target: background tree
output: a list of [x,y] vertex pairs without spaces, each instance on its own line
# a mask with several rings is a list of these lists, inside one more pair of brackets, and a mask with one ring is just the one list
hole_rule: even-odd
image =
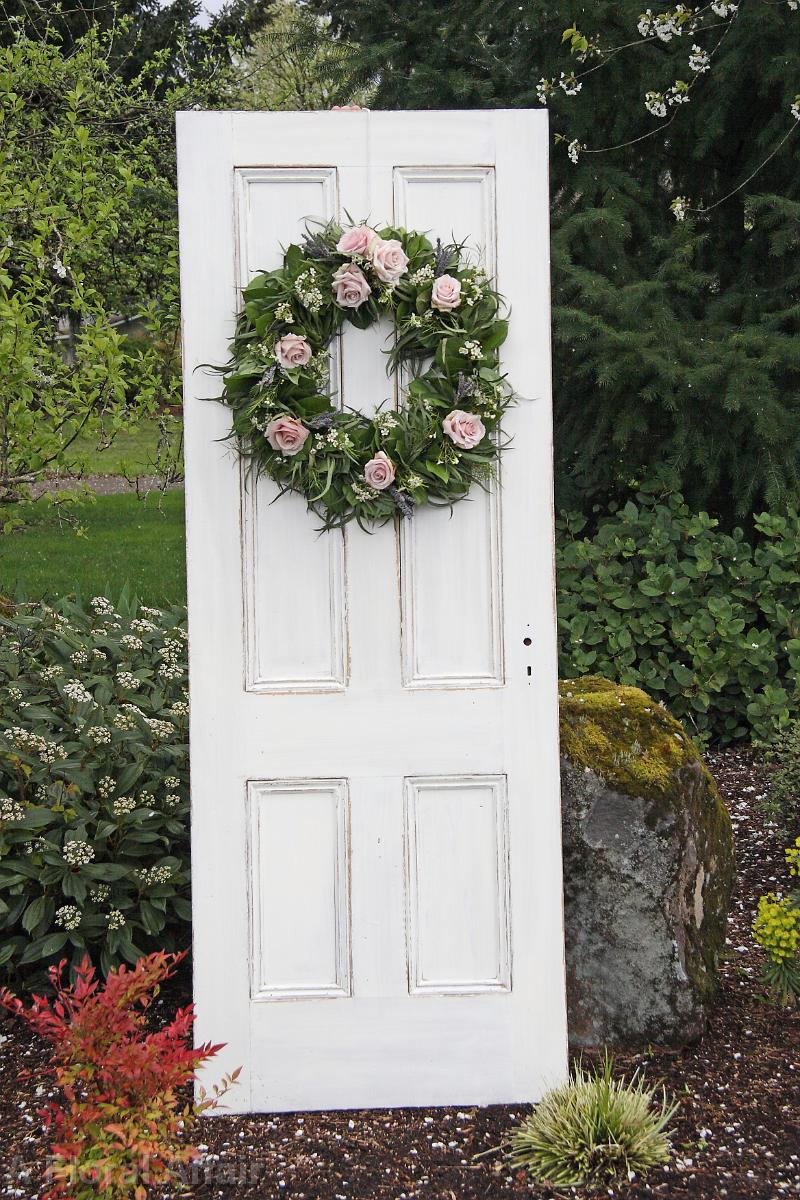
[[184,83],[190,75],[196,82],[202,78],[208,85],[215,77],[221,82],[230,60],[231,46],[245,47],[264,20],[264,4],[259,0],[228,0],[204,28],[199,19],[203,11],[202,0],[99,0],[71,0],[67,5],[58,0],[0,0],[0,44],[11,45],[21,33],[30,39],[56,42],[67,55],[88,32],[111,35],[104,44],[109,70],[127,82],[134,80],[158,57],[161,66],[157,73],[148,72],[148,82],[159,94],[179,77]]
[[[70,465],[73,446],[82,431],[104,429],[108,436],[142,416],[179,404],[179,325],[174,148],[174,112],[205,100],[209,88],[190,82],[171,83],[157,101],[152,98],[149,73],[159,76],[164,60],[156,57],[140,77],[127,84],[110,67],[112,36],[91,32],[78,39],[67,54],[53,41],[32,40],[23,34],[0,51],[0,371],[0,501],[24,497],[27,485],[48,471]],[[134,340],[120,333],[118,317],[137,315],[147,334]]]
[[272,110],[314,110],[352,102],[364,104],[369,100],[369,70],[358,48],[331,33],[329,18],[311,13],[307,7],[292,0],[278,0],[267,7],[263,26],[254,36],[248,52],[235,58],[231,101],[239,107]]
[[[706,33],[642,39],[637,29],[642,7],[628,0],[567,7],[561,4],[426,0],[411,6],[380,0],[311,0],[314,10],[331,14],[333,32],[359,46],[363,68],[377,73],[374,107],[425,108],[539,105],[542,81],[566,79],[547,96],[556,143],[552,159],[553,276],[557,493],[561,505],[607,503],[629,480],[667,464],[676,468],[692,507],[706,506],[729,523],[763,505],[778,507],[800,501],[800,166],[795,135],[763,166],[794,123],[791,108],[800,86],[800,5],[750,0],[715,7],[730,11]],[[723,24],[725,36],[713,62],[667,129],[645,108],[645,94],[693,77],[688,64],[694,40],[713,49]],[[568,78],[596,63],[576,63],[560,40],[569,25],[600,37],[605,46],[644,42],[612,57],[574,96]],[[706,211],[676,224],[669,202],[684,196]]]

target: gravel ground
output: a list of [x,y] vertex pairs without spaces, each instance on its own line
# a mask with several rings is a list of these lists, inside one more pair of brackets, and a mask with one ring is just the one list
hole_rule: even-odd
[[[136,492],[144,493],[160,489],[162,485],[160,476],[149,474],[138,475],[134,480],[118,474],[90,474],[83,476],[59,475],[49,477],[31,485],[31,493],[34,499],[39,499],[44,494],[88,489],[100,495]],[[168,484],[167,490],[183,489],[183,481]]]
[[[766,1005],[759,982],[760,954],[749,927],[759,894],[784,883],[782,835],[764,820],[756,803],[765,786],[748,750],[728,750],[709,755],[709,763],[730,808],[737,840],[739,876],[731,907],[727,958],[723,964],[720,997],[703,1041],[679,1052],[651,1047],[643,1054],[618,1054],[618,1073],[640,1067],[653,1082],[663,1081],[679,1102],[674,1141],[675,1156],[668,1167],[599,1194],[623,1197],[774,1198],[800,1194],[800,1013]],[[482,1109],[432,1109],[206,1118],[197,1132],[203,1157],[187,1180],[189,1194],[200,1200],[240,1198],[315,1200],[490,1200],[495,1197],[585,1195],[582,1190],[554,1191],[529,1185],[524,1171],[510,1172],[498,1149],[526,1109],[500,1106]],[[0,1194],[32,1200],[41,1194],[46,1151],[37,1111],[46,1095],[45,1050],[18,1022],[6,1021],[0,1029]],[[161,1003],[185,1002],[185,983]]]

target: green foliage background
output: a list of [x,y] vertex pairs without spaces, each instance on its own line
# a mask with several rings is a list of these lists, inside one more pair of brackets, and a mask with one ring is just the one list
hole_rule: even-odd
[[[557,500],[565,507],[607,501],[656,464],[676,467],[689,504],[720,516],[728,527],[764,505],[779,508],[800,498],[800,135],[796,134],[754,179],[706,218],[677,225],[667,206],[674,195],[689,195],[695,204],[713,203],[746,180],[792,127],[789,107],[800,86],[800,15],[784,3],[742,5],[715,64],[667,133],[634,142],[658,124],[644,109],[644,93],[685,77],[692,35],[619,54],[571,99],[557,89],[550,107],[552,131],[591,147],[624,146],[609,154],[583,154],[576,168],[568,160],[563,142],[552,153],[553,298]],[[311,0],[311,7],[332,17],[332,30],[359,47],[361,68],[377,82],[372,107],[398,108],[537,107],[536,82],[580,67],[561,46],[561,31],[574,24],[612,46],[636,40],[640,0],[573,5],[481,0],[423,0],[411,6],[386,0]]]

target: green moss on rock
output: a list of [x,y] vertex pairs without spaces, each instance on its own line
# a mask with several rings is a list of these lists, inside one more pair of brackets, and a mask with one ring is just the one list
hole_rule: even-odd
[[652,799],[666,798],[674,789],[674,773],[682,767],[699,765],[712,788],[716,790],[696,747],[678,722],[658,703],[638,688],[619,685],[601,677],[588,676],[559,682],[561,752],[574,764],[592,770],[614,789],[625,794]]

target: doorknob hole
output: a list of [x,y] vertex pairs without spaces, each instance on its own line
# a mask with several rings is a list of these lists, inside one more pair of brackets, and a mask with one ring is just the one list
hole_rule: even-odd
[[532,644],[532,640],[530,637],[526,637],[523,639],[523,643],[526,647],[531,645]]

